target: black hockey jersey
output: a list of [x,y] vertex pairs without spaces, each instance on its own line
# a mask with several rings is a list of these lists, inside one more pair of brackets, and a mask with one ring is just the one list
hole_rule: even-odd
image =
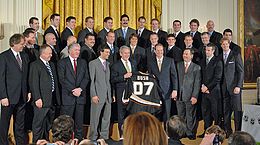
[[133,74],[131,78],[127,82],[127,84],[124,92],[122,97],[122,101],[123,103],[127,103],[127,109],[131,114],[134,113],[142,111],[148,112],[155,115],[161,112],[162,105],[161,96],[161,90],[156,79],[153,75],[143,73],[139,73],[137,74]]

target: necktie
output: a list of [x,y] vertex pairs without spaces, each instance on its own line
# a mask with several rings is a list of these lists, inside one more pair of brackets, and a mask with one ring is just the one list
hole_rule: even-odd
[[158,66],[160,73],[161,71],[162,62],[161,59],[158,59]]
[[106,71],[106,61],[104,61],[103,64],[103,70]]
[[224,53],[224,62],[226,65],[227,57],[227,53]]
[[73,60],[74,64],[74,72],[76,75],[77,69],[77,64],[76,59]]
[[134,54],[135,48],[136,47],[131,47],[132,53],[133,54]]
[[59,34],[58,30],[56,28],[56,33],[58,37],[60,37]]
[[22,61],[18,53],[17,52],[16,59],[17,60],[20,70],[22,70]]
[[35,38],[37,46],[38,44],[38,36],[36,31],[36,37]]
[[52,92],[53,92],[55,88],[54,85],[54,79],[52,71],[50,66],[48,62],[46,62],[46,66],[48,71],[51,78],[51,84]]
[[206,64],[207,66],[209,62],[209,58],[206,58]]
[[141,37],[141,30],[139,28],[138,33],[139,37]]
[[190,34],[193,38],[194,34],[192,31]]
[[112,44],[111,47],[111,53],[114,54],[114,48]]
[[188,66],[189,67],[187,62],[185,62],[185,72],[186,74],[188,70]]
[[126,37],[126,28],[124,28],[123,31],[123,36],[125,40]]
[[131,72],[131,71],[128,65],[128,61],[125,61],[125,65],[127,72]]

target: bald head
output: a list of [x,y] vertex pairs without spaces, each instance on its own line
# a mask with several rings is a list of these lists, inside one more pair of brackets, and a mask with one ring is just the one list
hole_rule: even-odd
[[207,23],[206,27],[207,27],[208,32],[210,32],[214,31],[214,22],[211,20],[210,19]]
[[67,46],[68,46],[73,43],[76,43],[77,42],[77,38],[74,36],[69,36],[67,39]]
[[47,33],[45,36],[46,45],[47,44],[52,46],[56,45],[56,38],[54,34],[52,33]]

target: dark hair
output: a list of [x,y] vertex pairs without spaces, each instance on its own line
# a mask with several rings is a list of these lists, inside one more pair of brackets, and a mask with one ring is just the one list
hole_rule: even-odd
[[208,43],[206,47],[211,47],[213,51],[215,51],[217,47],[216,45],[210,42],[209,45]]
[[191,23],[196,23],[199,27],[199,21],[196,19],[192,19],[189,24],[191,25]]
[[160,46],[163,47],[165,47],[160,43],[159,43],[155,45],[155,51],[156,49],[156,48]]
[[107,32],[106,36],[108,36],[109,33],[116,33],[114,31],[110,30],[111,31]]
[[33,21],[36,20],[38,21],[39,19],[36,17],[31,17],[29,20],[29,24],[33,24]]
[[152,21],[157,21],[159,24],[160,22],[157,18],[153,18],[151,21],[152,24]]
[[211,35],[207,32],[203,32],[202,31],[201,36],[204,35]]
[[129,37],[129,41],[134,37],[139,38],[139,35],[135,33],[132,33]]
[[174,19],[173,24],[177,22],[179,22],[181,25],[181,21],[179,20],[175,20]]
[[191,38],[193,37],[189,34],[185,34],[184,36],[184,40],[186,37],[191,37]]
[[149,39],[151,35],[155,35],[159,38],[158,34],[154,32],[152,32],[149,37]]
[[99,52],[104,52],[105,48],[106,49],[110,50],[109,46],[105,44],[103,44],[99,47],[98,51],[100,56],[101,53]]
[[85,37],[85,39],[87,39],[91,36],[95,37],[95,35],[91,33],[87,33]]
[[256,142],[254,138],[249,133],[242,131],[238,131],[234,133],[228,138],[228,145],[256,145]]
[[226,32],[230,32],[232,36],[232,30],[228,28],[223,31],[223,36]]
[[24,36],[21,34],[17,33],[17,34],[12,35],[9,40],[9,44],[11,48],[12,46],[13,48],[14,44],[19,44],[20,43],[23,38],[24,40]]
[[71,117],[67,115],[62,115],[60,116],[54,120],[52,127],[53,139],[55,142],[58,141],[62,141],[66,143],[68,143],[72,137],[73,132],[74,128],[74,122],[72,118],[73,117]]
[[183,118],[180,117],[176,115],[173,116],[167,121],[166,126],[166,130],[169,137],[176,140],[181,139],[185,134],[187,129],[186,124]]
[[122,16],[121,14],[120,20],[121,22],[123,18],[126,17],[127,17],[129,21],[129,16],[127,14],[123,14]]
[[172,37],[174,37],[175,38],[174,34],[168,34],[167,38]]
[[35,31],[33,28],[27,28],[23,33],[24,38],[25,37],[29,37],[29,34],[33,33],[34,35]]
[[61,16],[59,14],[55,13],[50,16],[50,20],[55,20],[53,19],[57,16]]
[[66,22],[70,22],[71,20],[75,20],[77,19],[73,16],[70,16],[66,18]]
[[113,20],[112,17],[108,17],[110,16],[106,17],[105,17],[103,22],[107,22],[109,20]]
[[40,46],[39,53],[41,55],[43,51],[47,49],[48,47],[51,48],[50,45],[46,44],[42,44],[44,45]]
[[85,22],[86,22],[90,19],[93,19],[94,21],[94,18],[90,16],[89,16],[85,18]]
[[193,54],[194,56],[194,51],[195,53],[194,49],[190,48],[185,48],[183,52],[187,50],[189,50],[192,56]]
[[140,16],[138,19],[139,22],[142,18],[143,19],[146,21],[146,18],[144,16]]

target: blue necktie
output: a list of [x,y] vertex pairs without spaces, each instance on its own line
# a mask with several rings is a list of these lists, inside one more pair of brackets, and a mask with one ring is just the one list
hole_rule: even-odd
[[111,53],[114,54],[114,48],[112,44],[111,47]]
[[124,28],[123,31],[123,36],[125,40],[126,37],[126,28]]
[[46,66],[48,70],[49,74],[51,77],[51,83],[52,87],[51,85],[52,89],[52,93],[53,92],[55,88],[54,85],[54,79],[52,71],[50,66],[48,62],[46,62]]

